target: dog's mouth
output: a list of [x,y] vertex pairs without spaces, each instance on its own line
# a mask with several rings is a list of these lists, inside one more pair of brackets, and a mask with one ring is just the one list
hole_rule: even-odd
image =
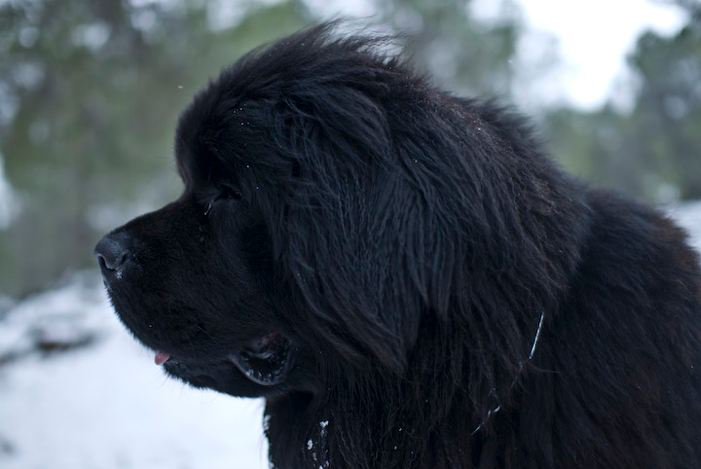
[[290,342],[285,336],[278,332],[274,332],[253,340],[244,347],[229,356],[230,360],[237,366],[240,371],[252,381],[260,385],[269,386],[279,384],[284,378],[290,365]]
[[[274,386],[283,382],[291,366],[291,344],[288,338],[279,332],[273,332],[249,341],[241,348],[228,356],[227,360],[234,364],[250,381],[262,386]],[[168,354],[163,352],[157,352],[153,361],[158,365],[163,365],[167,363],[177,361]]]

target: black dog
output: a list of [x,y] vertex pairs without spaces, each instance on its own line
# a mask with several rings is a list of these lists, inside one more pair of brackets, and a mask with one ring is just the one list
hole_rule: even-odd
[[396,58],[381,54],[381,40],[361,36],[337,37],[328,23],[296,34],[247,55],[201,91],[181,117],[176,136],[176,162],[186,189],[178,200],[119,228],[99,242],[96,251],[111,299],[120,318],[173,378],[233,395],[265,397],[271,463],[279,469],[460,468],[701,468],[701,276],[697,257],[685,243],[685,234],[660,213],[610,193],[591,190],[563,173],[546,157],[528,125],[515,114],[493,104],[455,97],[435,88]]

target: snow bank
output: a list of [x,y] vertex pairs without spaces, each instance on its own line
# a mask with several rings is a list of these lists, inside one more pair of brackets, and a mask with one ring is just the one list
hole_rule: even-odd
[[[77,283],[31,298],[10,311],[0,326],[0,354],[11,349],[22,351],[21,357],[0,368],[0,467],[7,469],[73,469],[77,468],[116,469],[140,468],[151,469],[261,469],[266,467],[266,446],[262,433],[262,401],[242,400],[209,392],[193,390],[164,376],[160,368],[154,366],[152,353],[140,347],[117,321],[101,289]],[[46,356],[40,353],[31,354],[32,342],[44,325],[57,334],[52,339],[65,341],[94,333],[98,335],[95,345]]]
[[690,243],[701,255],[701,201],[686,204],[673,208],[669,210],[670,215],[683,227],[686,229],[690,236]]

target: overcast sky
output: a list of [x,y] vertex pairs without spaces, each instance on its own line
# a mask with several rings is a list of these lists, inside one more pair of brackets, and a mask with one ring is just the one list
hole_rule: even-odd
[[[666,35],[673,34],[684,25],[685,15],[680,9],[649,0],[597,0],[575,1],[551,0],[517,0],[523,12],[530,34],[547,32],[556,38],[558,55],[564,64],[554,77],[567,101],[578,107],[591,108],[602,104],[611,94],[612,89],[623,90],[613,85],[627,74],[625,57],[634,47],[637,38],[644,30],[651,29]],[[487,4],[490,0],[479,0],[477,4]],[[614,99],[627,97],[613,95]]]
[[[680,9],[651,0],[593,0],[577,1],[555,0],[474,0],[471,4],[472,11],[478,17],[489,21],[497,15],[505,2],[515,3],[520,9],[526,24],[527,31],[520,48],[521,56],[518,62],[535,70],[528,70],[528,77],[536,89],[515,89],[517,100],[526,105],[544,101],[555,102],[563,100],[580,108],[591,109],[603,104],[612,93],[615,83],[621,81],[626,75],[625,56],[634,47],[636,38],[646,29],[652,29],[663,34],[674,34],[684,25],[685,15]],[[372,17],[374,11],[372,0],[306,0],[311,7],[323,16],[340,15],[354,17]],[[538,67],[534,62],[547,38],[551,38],[549,44],[562,64],[555,70]],[[615,100],[625,104],[630,88],[618,86],[617,91],[622,96],[612,96]]]

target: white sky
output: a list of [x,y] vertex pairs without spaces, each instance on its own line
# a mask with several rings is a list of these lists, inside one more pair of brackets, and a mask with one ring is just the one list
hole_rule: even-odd
[[[502,6],[515,3],[523,15],[527,30],[520,47],[521,56],[517,61],[535,87],[515,90],[518,103],[528,106],[556,102],[564,100],[577,107],[591,109],[603,104],[611,94],[614,84],[626,76],[625,56],[633,48],[640,33],[649,28],[664,34],[673,34],[683,26],[686,17],[680,9],[648,0],[472,0],[471,11],[479,18],[490,20],[499,14]],[[372,0],[306,0],[307,4],[320,16],[371,17],[375,12]],[[537,64],[546,37],[553,38],[557,57],[562,64],[555,70],[547,69]],[[625,102],[629,95],[613,98]]]
[[[615,83],[627,74],[625,56],[634,49],[637,37],[645,30],[652,29],[664,35],[674,34],[684,25],[686,18],[681,9],[647,0],[588,0],[584,1],[548,0],[516,0],[522,10],[530,34],[549,33],[556,39],[558,56],[563,62],[562,66],[553,77],[565,99],[577,107],[592,108],[602,104],[612,93]],[[477,3],[485,4],[488,0],[481,0]]]

